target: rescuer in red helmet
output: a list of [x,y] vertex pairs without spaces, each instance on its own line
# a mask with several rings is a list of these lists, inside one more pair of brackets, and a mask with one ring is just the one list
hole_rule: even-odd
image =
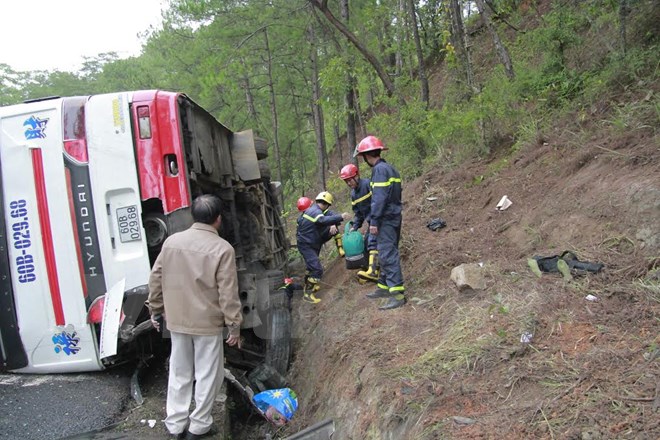
[[354,156],[362,156],[366,163],[372,168],[371,183],[371,207],[369,225],[369,232],[376,237],[378,254],[380,262],[380,271],[376,290],[366,295],[369,298],[387,298],[387,302],[378,308],[385,310],[399,307],[407,303],[398,247],[400,238],[402,219],[402,210],[401,195],[402,191],[400,175],[396,169],[381,157],[381,152],[386,149],[381,140],[374,136],[366,136],[356,147]]
[[[369,179],[364,178],[360,178],[358,167],[352,163],[344,166],[340,171],[340,177],[351,189],[351,198],[354,215],[351,229],[356,231],[361,228],[365,220],[368,226],[370,220],[371,202],[372,193]],[[377,282],[379,276],[378,253],[376,241],[376,237],[367,230],[365,240],[367,244],[367,249],[369,253],[369,265],[367,270],[361,270],[357,272],[358,278],[366,281]]]
[[296,235],[297,247],[306,264],[306,271],[303,300],[314,304],[322,301],[314,295],[321,288],[320,281],[323,274],[323,268],[319,256],[323,244],[339,234],[338,225],[351,216],[347,213],[337,214],[329,209],[334,200],[331,193],[323,191],[316,196],[315,203],[302,212],[297,221],[297,230]]
[[302,212],[309,208],[313,203],[313,202],[310,198],[303,196],[298,199],[297,203],[297,207],[298,211]]

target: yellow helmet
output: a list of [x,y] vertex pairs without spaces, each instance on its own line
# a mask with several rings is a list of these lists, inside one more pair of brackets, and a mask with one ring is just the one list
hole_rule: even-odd
[[328,205],[332,205],[334,200],[333,201],[333,196],[328,192],[327,191],[323,191],[317,195],[316,199],[314,199],[318,202],[321,201],[327,203]]

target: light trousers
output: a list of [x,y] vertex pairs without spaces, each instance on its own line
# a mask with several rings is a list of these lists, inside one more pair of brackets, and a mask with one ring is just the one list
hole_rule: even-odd
[[[203,336],[171,332],[171,347],[165,424],[170,434],[178,434],[184,431],[189,420],[188,432],[199,435],[205,434],[210,428],[213,421],[212,412],[214,402],[224,379],[223,350],[223,335]],[[193,395],[193,381],[195,382],[194,389],[195,409],[189,414],[191,399]]]

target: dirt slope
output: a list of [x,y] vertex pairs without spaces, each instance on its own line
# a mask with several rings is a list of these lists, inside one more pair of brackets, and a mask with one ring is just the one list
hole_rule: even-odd
[[[660,275],[657,269],[660,246],[660,151],[657,137],[650,127],[636,127],[615,134],[612,130],[588,130],[566,120],[536,144],[512,153],[508,147],[452,170],[435,170],[404,186],[405,207],[401,251],[409,305],[389,312],[377,311],[377,302],[363,296],[374,287],[360,285],[338,259],[328,264],[321,304],[295,303],[299,316],[298,349],[290,379],[302,402],[289,432],[330,417],[337,423],[337,439],[530,438],[627,438],[660,439],[660,355]],[[544,274],[539,279],[527,268],[528,257],[552,255],[571,249],[582,260],[606,264],[602,273],[578,276],[568,283],[558,274]],[[483,263],[488,288],[470,293],[460,293],[449,279],[451,269],[462,263]],[[447,228],[433,232],[424,225],[437,216],[447,221]],[[506,194],[514,204],[504,212],[495,211],[495,205]],[[531,345],[520,344],[521,333],[533,333]],[[599,298],[595,303],[584,299],[590,294]],[[598,133],[579,137],[574,133]]]

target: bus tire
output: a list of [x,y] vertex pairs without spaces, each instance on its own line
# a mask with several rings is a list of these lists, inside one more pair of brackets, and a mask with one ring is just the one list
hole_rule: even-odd
[[291,315],[287,307],[276,307],[271,310],[269,316],[269,337],[267,341],[266,354],[265,362],[283,375],[287,373],[292,352],[291,335]]
[[268,145],[266,140],[264,139],[255,137],[254,140],[255,151],[257,156],[257,159],[260,160],[266,159],[268,156]]
[[269,181],[271,177],[271,171],[268,162],[265,160],[259,160],[258,163],[259,169],[261,176],[262,180],[267,181]]

